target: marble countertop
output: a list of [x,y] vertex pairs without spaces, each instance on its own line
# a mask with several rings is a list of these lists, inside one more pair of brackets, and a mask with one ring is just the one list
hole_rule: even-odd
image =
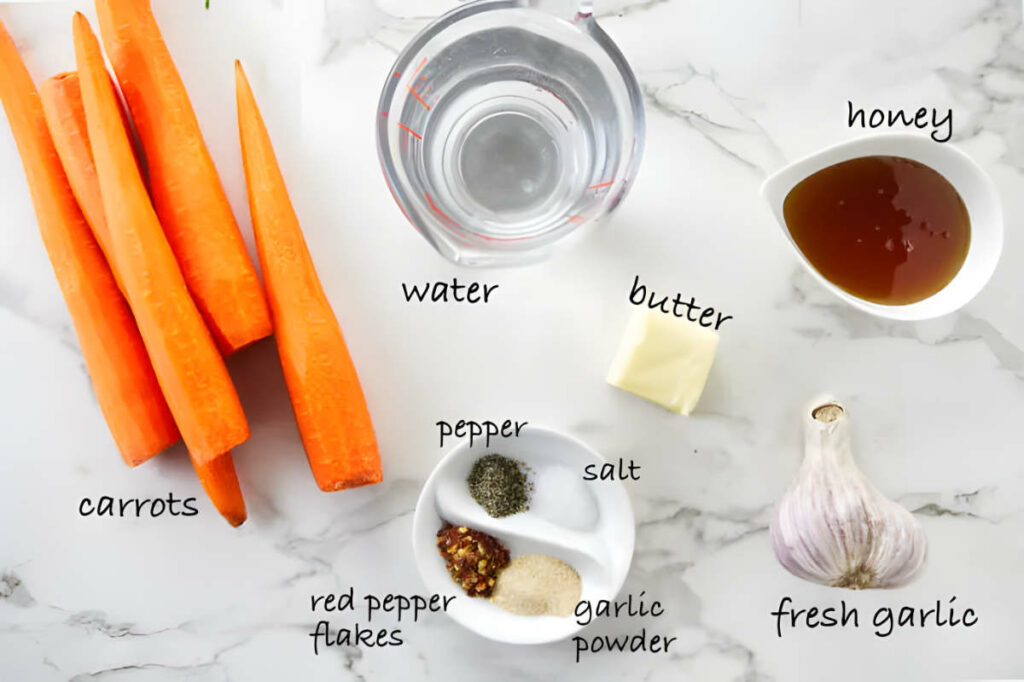
[[[1024,460],[1020,428],[1024,420],[1024,32],[1017,0],[696,2],[689,0],[597,0],[597,14],[642,81],[648,117],[647,149],[635,187],[616,215],[573,249],[538,267],[474,272],[448,265],[406,224],[380,176],[372,134],[378,91],[396,53],[448,0],[211,0],[155,0],[155,9],[248,242],[251,238],[236,134],[232,60],[242,58],[261,103],[312,252],[361,374],[382,450],[385,483],[332,495],[318,492],[305,462],[272,343],[265,341],[229,361],[252,427],[252,440],[234,451],[251,518],[234,531],[208,506],[181,446],[132,471],[122,465],[96,405],[66,311],[39,237],[13,140],[0,124],[0,444],[0,680],[319,680],[480,679],[703,680],[967,680],[1024,678]],[[636,553],[625,591],[663,601],[666,615],[645,622],[601,620],[586,635],[648,630],[678,637],[670,654],[594,654],[575,664],[571,642],[522,649],[481,639],[439,613],[402,627],[407,643],[397,648],[334,647],[312,655],[310,595],[329,592],[423,593],[410,551],[411,516],[420,487],[441,455],[435,421],[465,419],[524,419],[573,433],[609,458],[632,458],[642,465],[641,480],[627,483],[637,519]],[[1005,252],[991,284],[960,313],[925,323],[887,323],[856,311],[829,294],[799,267],[757,191],[766,174],[792,159],[860,133],[846,128],[847,101],[869,107],[954,109],[954,143],[980,163],[998,184],[1006,215]],[[798,581],[777,565],[768,543],[768,514],[800,462],[799,410],[823,389],[843,397],[855,412],[855,445],[861,466],[882,491],[912,509],[928,533],[930,557],[922,576],[905,588],[883,592],[843,592]],[[692,418],[674,416],[605,385],[603,378],[631,308],[626,298],[635,274],[664,292],[683,292],[730,315],[705,396]],[[799,605],[929,606],[939,600],[978,612],[975,628],[904,628],[882,640],[870,628],[785,631],[779,639],[771,613],[784,595]],[[0,3],[0,14],[37,79],[72,67],[71,9],[94,15],[89,2]],[[155,497],[198,496],[201,514],[193,518],[101,519],[78,516],[82,497]],[[400,285],[456,276],[501,285],[487,306],[410,305]]]

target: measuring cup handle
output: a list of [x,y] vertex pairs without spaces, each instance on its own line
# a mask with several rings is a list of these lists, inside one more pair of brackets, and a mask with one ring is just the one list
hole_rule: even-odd
[[593,4],[592,0],[527,0],[527,4],[531,7],[537,9],[547,12],[558,17],[574,23],[581,18],[588,18],[593,16]]

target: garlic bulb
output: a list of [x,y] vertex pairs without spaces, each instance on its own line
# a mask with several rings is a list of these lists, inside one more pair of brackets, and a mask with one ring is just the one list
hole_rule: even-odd
[[770,529],[771,542],[777,559],[789,572],[803,579],[827,585],[854,589],[895,587],[909,582],[923,565],[926,553],[926,539],[923,529],[908,510],[884,497],[857,467],[851,452],[849,424],[845,409],[835,400],[817,400],[805,417],[805,457],[796,478],[776,507]]

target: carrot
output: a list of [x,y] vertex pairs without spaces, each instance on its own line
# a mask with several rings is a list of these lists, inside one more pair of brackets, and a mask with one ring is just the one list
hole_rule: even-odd
[[207,495],[218,511],[233,527],[239,527],[247,518],[245,504],[235,469],[231,452],[227,452],[210,460],[204,464],[193,462],[196,473]]
[[273,331],[265,296],[205,143],[187,93],[153,15],[148,0],[96,0],[102,39],[136,126],[148,164],[153,203],[192,294],[222,353],[228,354],[269,335]]
[[249,429],[236,392],[223,361],[193,301],[155,213],[132,154],[132,148],[119,115],[115,92],[106,72],[99,45],[84,15],[76,13],[74,20],[75,51],[88,130],[115,262],[120,266],[122,282],[157,377],[171,411],[193,459],[202,465],[249,438]]
[[77,72],[65,72],[44,80],[39,89],[44,113],[58,154],[61,160],[73,192],[86,219],[90,226],[116,277],[120,281],[104,216],[99,184],[89,141]]
[[74,197],[46,125],[39,94],[8,32],[0,21],[0,97],[22,159],[42,238],[67,306],[94,389],[97,401],[123,458],[130,467],[139,464],[177,441],[179,434],[159,386],[128,305],[118,289],[112,273]]
[[[119,271],[114,265],[113,250],[104,214],[99,182],[89,142],[86,119],[77,72],[66,72],[48,79],[39,86],[43,109],[57,149],[72,188],[81,208],[115,275]],[[236,527],[246,520],[245,504],[234,468],[232,455],[229,451],[203,464],[194,461],[194,468],[204,489],[214,505],[230,524]],[[171,415],[157,383],[147,355],[145,361],[155,389],[169,419]],[[136,326],[135,335],[138,345],[146,353]],[[127,135],[127,121],[123,109],[119,108]],[[174,426],[175,440],[177,440],[177,430]]]
[[338,322],[322,289],[293,208],[264,123],[241,65],[237,61],[235,69],[239,132],[251,214],[261,268],[264,276],[284,375],[300,433],[316,482],[322,490],[331,491],[382,481],[381,464],[370,415]]

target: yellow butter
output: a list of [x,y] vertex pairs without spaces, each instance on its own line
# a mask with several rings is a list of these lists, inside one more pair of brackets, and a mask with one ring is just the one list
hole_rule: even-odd
[[608,383],[683,415],[689,415],[699,400],[715,357],[719,336],[716,332],[673,315],[646,308],[636,308],[630,319],[607,378]]

